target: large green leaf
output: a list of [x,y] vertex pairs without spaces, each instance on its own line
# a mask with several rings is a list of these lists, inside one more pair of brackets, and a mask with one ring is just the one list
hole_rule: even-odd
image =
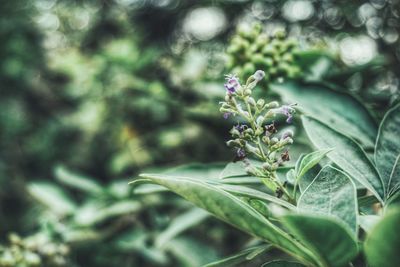
[[217,185],[217,187],[235,195],[248,197],[250,198],[257,199],[271,203],[277,204],[283,207],[287,208],[291,210],[295,210],[295,206],[286,201],[285,201],[274,196],[268,194],[248,187],[237,185],[232,185],[224,184],[222,185]]
[[295,214],[290,214],[283,217],[283,222],[292,234],[305,244],[319,256],[320,266],[328,267],[340,267],[350,262],[358,253],[357,241],[353,237],[354,235],[347,230],[347,227],[342,226],[341,222],[331,217],[324,217],[315,215]]
[[223,163],[211,163],[207,164],[195,163],[191,163],[189,164],[188,164],[165,170],[163,173],[170,175],[181,176],[200,178],[216,179],[224,168],[225,168],[225,164]]
[[396,106],[388,111],[381,123],[379,128],[379,132],[376,143],[375,154],[375,161],[377,168],[380,173],[387,191],[388,192],[400,185],[400,176],[391,176],[393,170],[395,165],[396,160],[400,154],[400,103]]
[[345,135],[333,129],[314,118],[302,115],[302,119],[303,125],[310,140],[318,149],[323,149],[334,148],[331,152],[327,154],[328,158],[329,158],[342,169],[368,189],[381,201],[384,199],[385,192],[381,179],[377,170],[361,147],[354,141]]
[[398,233],[400,222],[400,209],[398,205],[395,209],[389,209],[382,220],[375,225],[368,236],[364,245],[364,248],[367,260],[370,267],[391,267],[398,266],[399,261],[400,241],[400,236]]
[[377,133],[377,128],[373,119],[364,106],[350,95],[329,88],[320,84],[302,84],[291,82],[280,84],[275,84],[271,86],[272,90],[281,95],[284,101],[290,103],[298,103],[298,107],[306,114],[310,115],[322,121],[325,121],[334,128],[343,132],[361,142],[363,145],[372,147]]
[[358,210],[357,203],[357,194],[355,185],[349,177],[343,172],[330,166],[325,166],[320,172],[310,185],[306,189],[300,197],[298,201],[298,209],[302,211],[325,215],[336,217],[338,219],[343,221],[353,233],[356,237],[358,228],[357,217]]
[[242,201],[233,195],[215,186],[199,180],[181,177],[152,174],[143,174],[142,177],[149,179],[153,182],[164,186],[200,207],[207,210],[218,218],[252,235],[265,240],[291,254],[300,260],[309,264],[315,264],[313,256],[305,247],[295,240],[289,235],[266,219],[248,204]]

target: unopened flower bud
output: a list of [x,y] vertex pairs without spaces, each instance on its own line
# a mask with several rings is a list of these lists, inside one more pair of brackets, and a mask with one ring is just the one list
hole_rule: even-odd
[[283,146],[293,144],[293,139],[289,137],[285,138],[285,139],[281,141],[281,146]]
[[277,101],[273,101],[267,104],[268,109],[269,108],[275,108],[279,107],[279,103]]
[[276,171],[278,169],[279,165],[278,163],[273,163],[271,167],[272,171]]
[[254,169],[254,168],[250,166],[246,166],[245,169],[246,173],[250,175],[257,176],[257,174]]
[[251,153],[257,153],[257,148],[256,148],[253,146],[247,143],[246,143],[245,147],[247,148],[245,149]]
[[264,117],[262,116],[258,116],[256,120],[256,124],[260,126],[262,125],[264,121]]
[[235,147],[240,146],[239,142],[238,142],[235,140],[230,140],[226,142],[227,146],[230,147]]
[[292,138],[293,136],[293,131],[291,130],[286,130],[282,135],[281,139],[286,139],[288,137]]
[[254,133],[253,129],[249,128],[245,130],[244,133],[246,134],[253,135]]
[[274,137],[272,139],[271,137],[270,144],[273,145],[279,142],[278,138]]
[[259,109],[263,108],[263,107],[265,103],[266,102],[262,99],[259,99],[256,104],[256,105]]
[[250,116],[248,112],[247,111],[243,111],[243,114],[247,117],[249,117]]
[[[257,54],[252,55],[251,59],[252,63],[256,64],[257,65],[263,64],[264,60],[264,56],[260,53],[255,53]],[[256,51],[258,49],[257,45],[256,47]]]
[[270,141],[269,137],[265,136],[262,137],[262,142],[268,145],[270,142]]
[[265,170],[270,171],[272,170],[272,166],[268,163],[266,162],[262,164],[262,168]]
[[257,70],[253,75],[254,79],[258,82],[262,80],[265,76],[265,72],[261,70]]
[[263,129],[260,127],[258,127],[255,132],[255,135],[258,136],[263,134]]
[[237,128],[232,128],[230,132],[233,137],[239,137],[241,135],[239,131],[240,130],[235,129]]
[[256,106],[256,103],[254,99],[255,98],[249,97],[247,100],[250,105],[255,106]]

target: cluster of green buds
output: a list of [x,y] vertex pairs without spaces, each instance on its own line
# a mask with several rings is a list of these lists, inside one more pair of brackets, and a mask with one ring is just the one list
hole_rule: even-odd
[[295,78],[300,76],[301,70],[296,64],[297,55],[299,48],[296,41],[288,38],[285,31],[278,31],[273,35],[263,32],[260,24],[254,24],[250,31],[243,28],[239,28],[236,35],[232,39],[227,49],[228,58],[227,65],[227,69],[233,73],[238,74],[240,78],[248,77],[258,69],[266,71],[265,81],[268,82],[280,81],[286,78]]
[[[228,141],[227,145],[235,149],[236,155],[236,160],[243,160],[246,165],[246,171],[250,174],[260,178],[268,188],[274,191],[279,198],[285,195],[288,200],[292,200],[283,183],[277,179],[276,170],[285,162],[290,160],[288,146],[293,143],[293,131],[286,131],[279,135],[274,123],[275,116],[286,116],[286,122],[290,124],[295,110],[294,105],[280,105],[275,101],[267,103],[262,99],[255,100],[252,96],[253,90],[256,86],[265,76],[264,71],[258,70],[249,77],[245,85],[241,85],[239,79],[235,76],[229,75],[226,79],[225,88],[226,90],[225,101],[220,102],[221,106],[220,111],[226,119],[232,116],[237,117],[240,122],[232,128],[230,132],[233,139]],[[262,162],[262,166],[256,166],[248,160],[249,156]]]
[[9,234],[9,245],[5,247],[0,246],[0,267],[34,267],[38,266],[49,267],[56,267],[67,266],[67,262],[66,257],[69,253],[69,248],[65,245],[52,242],[46,237],[41,235],[34,236],[23,239],[18,234]]

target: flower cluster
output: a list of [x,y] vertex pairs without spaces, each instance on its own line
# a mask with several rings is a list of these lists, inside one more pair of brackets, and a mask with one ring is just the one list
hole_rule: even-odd
[[287,38],[285,32],[281,31],[276,33],[272,36],[262,32],[262,27],[258,24],[254,24],[251,30],[238,29],[237,34],[233,37],[227,50],[228,58],[227,68],[233,72],[239,74],[239,78],[247,77],[256,71],[256,69],[263,69],[266,73],[265,81],[273,81],[286,78],[287,77],[292,78],[300,76],[300,69],[296,64],[296,56],[299,49],[296,42]]
[[[290,199],[290,195],[286,192],[284,185],[276,178],[276,170],[286,161],[290,160],[289,153],[287,147],[293,143],[293,132],[287,131],[279,136],[274,122],[274,118],[282,115],[286,117],[286,122],[290,123],[295,112],[295,105],[282,105],[281,107],[277,101],[267,103],[262,99],[255,100],[252,96],[252,92],[255,87],[265,76],[264,71],[258,70],[250,76],[245,85],[241,85],[239,79],[233,75],[226,76],[225,90],[226,89],[225,101],[221,102],[221,106],[220,110],[223,114],[224,118],[231,116],[236,116],[240,122],[232,128],[230,132],[232,137],[226,144],[236,150],[236,160],[245,160],[247,173],[261,178],[265,184],[279,196],[285,195]],[[254,158],[263,163],[260,167],[254,166],[247,159],[250,157]]]
[[0,247],[0,267],[7,267],[24,266],[28,267],[43,266],[54,267],[67,266],[66,256],[68,255],[69,251],[68,246],[51,242],[46,236],[34,236],[23,239],[19,236],[15,234],[11,234],[9,238],[10,245],[6,247]]

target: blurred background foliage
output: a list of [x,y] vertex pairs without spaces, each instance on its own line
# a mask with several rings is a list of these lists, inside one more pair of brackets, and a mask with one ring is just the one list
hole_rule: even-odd
[[[240,33],[252,30],[248,25],[257,22],[273,35],[284,30],[300,52],[306,50],[295,72],[308,72],[311,79],[333,82],[363,101],[376,119],[380,119],[387,107],[399,98],[400,24],[400,0],[342,1],[271,0],[261,1],[239,0],[184,0],[16,0],[3,2],[0,7],[0,241],[0,266],[198,266],[233,252],[253,240],[168,193],[144,195],[133,191],[127,184],[130,178],[147,169],[157,169],[194,162],[229,162],[234,156],[224,143],[228,136],[229,122],[222,120],[218,110],[218,102],[224,96],[223,75],[242,64],[248,69],[258,68],[260,58],[254,55],[259,49],[238,58],[235,43],[243,44]],[[214,171],[193,164],[199,173]],[[252,45],[253,39],[241,36]],[[194,231],[189,228],[201,222]],[[148,191],[159,189],[149,187]]]

